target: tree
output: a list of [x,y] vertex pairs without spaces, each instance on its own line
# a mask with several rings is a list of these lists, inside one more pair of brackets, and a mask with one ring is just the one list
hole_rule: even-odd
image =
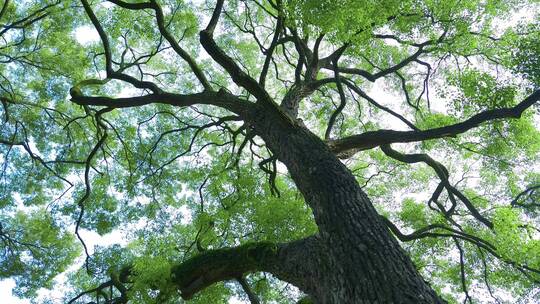
[[[202,303],[223,303],[235,294],[254,303],[425,303],[503,301],[503,297],[535,297],[540,279],[540,251],[538,207],[540,134],[538,130],[539,66],[538,4],[519,1],[332,1],[320,0],[208,1],[40,0],[16,2],[5,0],[0,12],[2,127],[0,131],[0,236],[3,246],[0,277],[16,279],[18,296],[36,297],[38,289],[61,285],[54,278],[63,273],[67,290],[64,303],[176,303],[180,298]],[[90,247],[82,231],[94,231],[101,235],[124,232],[125,243]],[[96,30],[100,39],[82,44],[77,38],[77,30]],[[513,27],[504,26],[517,13],[528,10],[531,18]]]

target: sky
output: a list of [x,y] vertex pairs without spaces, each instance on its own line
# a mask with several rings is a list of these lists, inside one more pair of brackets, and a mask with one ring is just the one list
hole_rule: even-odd
[[[100,237],[96,232],[85,231],[81,231],[82,236],[89,248],[91,254],[95,244],[106,245],[117,244],[125,244],[126,240],[125,235],[118,230]],[[20,299],[12,294],[12,290],[15,286],[15,281],[12,279],[0,280],[0,303],[13,304],[30,304],[29,299]],[[92,26],[84,25],[74,30],[73,34],[78,42],[83,46],[98,42],[100,39],[98,33]],[[371,95],[376,100],[381,102],[394,100],[396,96],[388,93],[381,87],[381,83],[377,82],[371,90]],[[507,27],[517,23],[520,20],[532,18],[531,12],[520,12],[513,19],[511,23],[504,25]],[[388,121],[388,127],[398,130],[407,128],[400,121],[392,117],[395,121]],[[61,298],[62,294],[60,289],[57,293],[48,291],[41,293],[41,296],[52,295],[57,298]],[[248,303],[234,297],[228,304],[239,304]],[[121,95],[130,95],[131,92],[125,91]],[[444,111],[444,109],[436,109],[434,110]],[[83,264],[82,263],[73,267],[78,267]],[[60,276],[59,280],[63,280]]]
[[[125,234],[119,231],[114,231],[108,234],[101,236],[95,232],[85,230],[81,230],[81,235],[89,249],[89,253],[92,254],[94,246],[98,244],[102,246],[116,244],[126,244],[126,239]],[[13,304],[30,304],[30,300],[26,299],[21,299],[12,294],[12,290],[16,284],[13,279],[8,279],[4,280],[0,280],[0,303]],[[85,25],[79,27],[74,30],[73,34],[78,42],[83,46],[86,46],[100,41],[99,35],[93,26]],[[52,296],[59,299],[63,296],[59,290],[57,293],[44,290],[39,296]],[[241,304],[246,303],[234,297],[228,304]],[[132,95],[133,92],[128,90],[120,92],[120,95]],[[180,211],[184,213],[184,218],[189,219],[191,216],[187,210]],[[83,264],[82,260],[81,263],[73,267],[78,268]],[[62,282],[62,276],[56,279]],[[32,150],[37,151],[37,149]]]
[[[125,244],[125,235],[121,232],[117,231],[101,236],[94,232],[82,230],[81,235],[89,249],[89,253],[92,254],[94,245],[98,244],[102,245]],[[85,25],[75,29],[73,33],[76,39],[83,47],[100,41],[99,35],[93,26]],[[8,303],[19,304],[30,304],[29,300],[20,299],[14,296],[11,291],[16,286],[13,279],[0,281],[0,299]],[[390,103],[398,97],[388,93],[382,86],[381,82],[377,81],[368,93],[379,102],[383,104]],[[390,117],[386,127],[398,130],[403,130],[408,128],[401,121],[394,117]],[[59,292],[44,291],[41,296],[52,296],[60,299],[62,294]],[[123,96],[129,96],[133,94],[135,90],[126,89],[119,94]],[[248,302],[243,302],[238,299],[233,299],[228,303],[235,304],[250,303]],[[83,260],[77,265],[72,267],[76,269],[82,266]],[[62,276],[57,280],[62,281]],[[36,147],[33,151],[38,151]],[[283,167],[282,171],[287,171]],[[443,109],[434,109],[437,110],[445,110]]]

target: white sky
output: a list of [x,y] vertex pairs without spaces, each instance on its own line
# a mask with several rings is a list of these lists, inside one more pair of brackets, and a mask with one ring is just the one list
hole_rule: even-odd
[[[126,240],[124,233],[117,231],[101,236],[92,231],[82,230],[81,235],[88,246],[90,253],[92,253],[94,245],[110,245],[118,243],[125,244]],[[0,303],[13,304],[30,304],[29,299],[21,299],[16,297],[12,294],[12,290],[15,286],[15,281],[11,279],[0,280]],[[75,29],[73,33],[78,43],[84,46],[99,42],[100,38],[95,28],[89,25],[84,25]],[[386,104],[397,99],[401,100],[401,98],[389,93],[381,85],[381,81],[377,81],[368,92],[376,101],[382,104]],[[521,21],[529,21],[534,18],[530,11],[521,10],[509,23],[505,23],[502,27],[506,28],[514,25]],[[388,127],[397,130],[403,130],[408,128],[399,120],[392,116],[387,123]],[[136,90],[127,88],[120,93],[123,96],[132,96]],[[239,304],[250,303],[242,301],[237,298],[232,298],[228,304]],[[432,110],[444,112],[446,109],[437,108],[437,103],[434,102]],[[53,297],[60,299],[62,295],[60,290],[56,293],[52,292]],[[40,294],[43,296],[52,294],[49,291]],[[202,58],[207,58],[207,54],[202,54]]]
[[88,25],[84,25],[79,27],[75,29],[74,34],[74,35],[76,39],[81,45],[85,46],[99,41],[100,40],[98,32],[97,32],[93,26]]

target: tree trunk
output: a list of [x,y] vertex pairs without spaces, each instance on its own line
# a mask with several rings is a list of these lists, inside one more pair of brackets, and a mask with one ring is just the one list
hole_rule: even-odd
[[439,303],[443,302],[422,278],[407,255],[387,229],[368,198],[362,190],[351,173],[318,137],[305,128],[295,123],[283,113],[259,107],[250,116],[250,123],[257,134],[261,136],[271,150],[287,167],[293,179],[312,210],[319,230],[322,249],[320,255],[312,258],[317,260],[318,268],[316,281],[318,286],[305,291],[310,294],[316,303]]

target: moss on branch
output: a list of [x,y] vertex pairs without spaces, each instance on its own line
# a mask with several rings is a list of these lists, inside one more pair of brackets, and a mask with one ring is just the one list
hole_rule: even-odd
[[270,242],[259,242],[246,244],[232,248],[225,248],[206,251],[172,268],[171,273],[171,277],[173,284],[177,285],[184,299],[190,299],[193,295],[216,282],[233,279],[241,276],[246,273],[266,270],[267,266],[276,261],[278,253],[278,248],[277,244]]

